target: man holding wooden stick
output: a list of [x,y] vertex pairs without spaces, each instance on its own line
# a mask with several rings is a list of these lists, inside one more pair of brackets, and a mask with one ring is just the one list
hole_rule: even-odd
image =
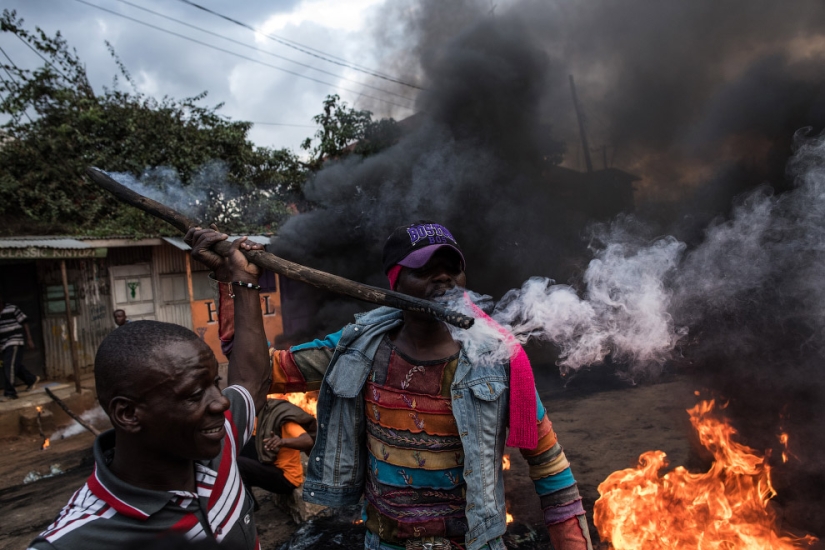
[[159,537],[174,532],[190,540],[212,539],[231,549],[258,549],[252,501],[240,478],[236,457],[250,437],[256,413],[265,402],[270,385],[270,372],[257,283],[261,269],[249,263],[241,250],[261,249],[242,238],[232,243],[227,260],[220,260],[232,284],[237,348],[229,363],[227,389],[220,391],[217,360],[209,347],[192,331],[178,325],[153,321],[138,321],[126,324],[106,336],[95,356],[95,380],[99,400],[115,428],[98,436],[94,446],[95,469],[85,485],[77,491],[52,524],[32,542],[31,549],[105,550],[122,546],[152,548]]
[[[517,344],[509,362],[471,362],[459,343],[455,341],[444,323],[424,313],[381,307],[356,318],[355,322],[328,337],[284,350],[272,350],[272,391],[281,393],[319,390],[317,440],[310,456],[303,496],[306,501],[329,506],[356,504],[364,497],[365,548],[375,550],[460,548],[502,550],[506,526],[502,460],[505,444],[521,448],[540,498],[550,537],[556,550],[590,550],[592,546],[576,482],[535,389],[528,359]],[[466,283],[464,255],[450,230],[437,223],[421,222],[397,228],[385,243],[383,267],[393,290],[431,301]],[[227,236],[210,230],[189,231],[194,257],[215,269],[220,291],[220,335],[231,356],[241,351],[243,327],[232,322],[237,313],[236,291],[220,257],[209,249]],[[492,324],[479,310],[477,315]]]

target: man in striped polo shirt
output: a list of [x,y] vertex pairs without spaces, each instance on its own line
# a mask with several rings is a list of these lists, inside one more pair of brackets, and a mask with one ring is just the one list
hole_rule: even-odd
[[14,385],[16,377],[21,378],[27,386],[25,392],[33,389],[39,378],[27,370],[22,362],[24,344],[29,349],[35,348],[33,339],[29,328],[27,316],[15,305],[6,303],[4,297],[0,294],[0,351],[2,355],[4,383],[4,391],[3,400],[19,398]]
[[[283,350],[272,350],[274,392],[320,391],[318,405],[318,436],[309,459],[303,495],[304,500],[333,507],[362,501],[366,550],[432,549],[503,550],[506,526],[502,463],[505,445],[518,447],[529,465],[529,473],[541,502],[545,522],[555,550],[592,550],[587,523],[576,481],[549,418],[537,394],[526,354],[516,342],[509,360],[473,359],[453,337],[445,324],[425,314],[379,308],[360,316],[345,328],[325,338]],[[384,246],[384,270],[393,289],[415,297],[436,300],[454,288],[466,286],[465,261],[456,239],[446,227],[429,221],[396,228]],[[228,345],[232,341],[232,301],[222,288],[219,319],[221,339]],[[493,323],[482,311],[476,309],[477,323]]]
[[[138,321],[121,326],[102,342],[95,359],[95,380],[99,400],[115,428],[99,436],[94,445],[95,470],[83,487],[75,493],[54,522],[31,543],[33,549],[72,549],[93,550],[123,547],[151,547],[155,539],[175,532],[192,541],[210,538],[232,549],[259,548],[253,514],[253,501],[243,485],[236,460],[241,448],[251,436],[256,411],[264,405],[271,380],[257,282],[260,269],[248,263],[240,250],[262,248],[239,239],[233,243],[231,255],[221,267],[226,281],[233,281],[238,345],[229,362],[227,389],[219,391],[218,363],[211,350],[195,333],[179,325],[150,321]],[[190,243],[200,235],[194,228],[186,236]],[[211,231],[212,243],[227,237]]]

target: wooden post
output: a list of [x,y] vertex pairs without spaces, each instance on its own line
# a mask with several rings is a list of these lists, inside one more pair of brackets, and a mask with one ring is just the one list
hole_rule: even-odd
[[185,269],[187,286],[188,300],[191,305],[194,300],[193,285],[191,263],[191,257],[189,253],[184,253],[185,261]]
[[192,325],[194,330],[195,324],[194,298],[191,263],[191,258],[190,254],[184,252],[185,262],[185,268],[188,300],[190,307],[190,317],[192,321]]
[[100,431],[95,428],[89,423],[84,420],[70,409],[66,403],[59,398],[46,386],[45,391],[51,399],[55,401],[66,413],[83,427],[92,433],[96,436],[100,435]]
[[74,339],[74,332],[73,328],[74,324],[72,315],[70,295],[69,290],[66,264],[65,260],[61,260],[60,263],[62,282],[64,293],[69,344],[71,352],[72,363],[75,380],[76,393],[81,393],[80,369],[78,357]]

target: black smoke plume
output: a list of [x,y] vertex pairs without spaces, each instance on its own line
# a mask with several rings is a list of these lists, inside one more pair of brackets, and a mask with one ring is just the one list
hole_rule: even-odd
[[[543,51],[522,38],[525,26],[515,19],[499,20],[488,19],[457,35],[431,69],[432,90],[422,93],[413,127],[397,144],[379,154],[364,159],[353,157],[330,163],[305,188],[306,196],[320,208],[289,220],[280,231],[275,253],[367,283],[387,286],[380,267],[381,249],[388,233],[397,226],[423,219],[435,220],[450,228],[464,247],[472,288],[499,294],[535,273],[550,273],[577,258],[577,251],[583,250],[580,233],[590,218],[591,204],[577,205],[562,196],[548,179],[565,147],[555,138],[543,115],[545,90],[566,79],[566,73]],[[331,328],[347,320],[346,315],[325,317],[324,328]],[[594,203],[609,203],[610,195],[594,198]]]
[[[424,218],[449,226],[466,251],[469,287],[498,298],[535,275],[570,284],[564,288],[539,279],[538,287],[579,311],[577,330],[548,332],[565,360],[585,341],[595,364],[614,356],[625,363],[624,374],[642,379],[638,368],[670,361],[713,395],[731,401],[728,410],[747,445],[773,451],[780,497],[789,524],[823,536],[825,476],[825,295],[825,147],[818,135],[825,124],[825,4],[818,0],[783,3],[761,0],[677,2],[521,1],[503,3],[422,1],[390,2],[376,33],[376,49],[391,72],[422,83],[417,113],[400,142],[376,156],[332,162],[307,185],[306,193],[319,209],[293,218],[280,231],[275,251],[291,259],[371,284],[386,285],[380,269],[380,249],[392,227]],[[575,74],[597,172],[584,177],[568,78]],[[314,331],[338,328],[359,305],[331,299],[315,317]],[[660,323],[663,344],[641,359],[633,346],[643,341],[651,310]],[[793,460],[780,464],[779,431],[790,433]],[[640,177],[630,203],[622,198],[630,173]],[[510,309],[506,323],[524,327],[525,315]],[[518,300],[519,292],[508,294],[502,312]],[[807,137],[796,133],[809,126]]]

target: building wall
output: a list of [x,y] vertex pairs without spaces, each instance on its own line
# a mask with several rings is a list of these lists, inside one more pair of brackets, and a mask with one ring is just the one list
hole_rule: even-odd
[[156,293],[156,317],[158,321],[173,323],[192,329],[192,308],[189,297],[186,264],[187,253],[165,242],[162,246],[153,247],[153,257],[154,277]]
[[[160,269],[167,273],[174,273],[184,265],[184,252],[168,245],[110,248],[105,259],[66,260],[66,268],[69,284],[76,286],[76,309],[73,309],[72,326],[68,326],[64,308],[58,313],[49,313],[47,303],[42,304],[44,309],[42,321],[46,377],[53,379],[65,379],[74,377],[69,335],[71,330],[76,342],[81,375],[90,374],[93,370],[95,353],[103,340],[115,327],[112,312],[115,308],[112,285],[118,283],[119,279],[111,277],[111,272],[129,272],[129,267],[147,266],[154,304],[154,314],[147,317],[192,328],[191,310],[187,299],[181,304],[169,299],[159,291]],[[42,260],[37,262],[39,283],[41,287],[63,286],[59,260]],[[155,249],[171,248],[156,255]]]
[[[217,285],[213,282],[211,287],[212,297],[192,301],[192,315],[194,330],[211,348],[220,363],[228,361],[227,357],[222,353],[218,330],[217,299]],[[281,311],[281,291],[279,283],[280,278],[271,273],[265,273],[260,281],[261,289],[259,293],[265,333],[269,342],[273,344],[283,333],[283,321]],[[239,288],[238,292],[245,292]]]
[[[74,288],[72,324],[68,324],[64,308],[59,307],[59,300],[50,306],[47,301],[42,304],[43,309],[42,324],[46,376],[52,379],[65,379],[73,376],[73,368],[70,341],[75,340],[81,374],[91,373],[97,348],[108,333],[114,328],[110,305],[110,289],[106,261],[102,259],[66,260],[67,275],[68,281]],[[37,274],[39,285],[49,287],[62,287],[60,261],[45,260],[37,262]]]
[[[217,332],[217,317],[214,313],[216,288],[207,279],[208,269],[197,262],[188,260],[188,252],[166,243],[156,246],[111,247],[104,258],[66,260],[68,280],[72,295],[72,323],[67,323],[61,273],[59,260],[36,260],[37,283],[43,297],[41,305],[45,374],[49,379],[70,379],[74,375],[70,343],[75,340],[81,375],[92,373],[96,351],[103,339],[115,328],[112,311],[121,306],[131,319],[152,319],[181,325],[193,330],[210,345],[220,362],[227,361],[221,353]],[[267,336],[272,341],[282,333],[280,294],[276,279],[269,274],[261,295],[261,302]],[[51,290],[51,298],[47,297],[47,290]]]

